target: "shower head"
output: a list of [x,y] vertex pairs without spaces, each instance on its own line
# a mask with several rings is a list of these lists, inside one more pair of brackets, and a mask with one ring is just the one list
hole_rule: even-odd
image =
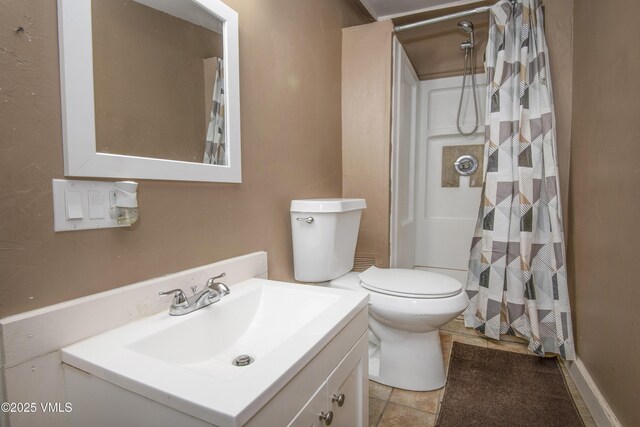
[[475,44],[474,35],[474,27],[471,21],[463,20],[458,22],[458,28],[469,35],[469,41],[461,44],[461,49],[473,48]]
[[463,20],[458,23],[458,28],[462,30],[464,32],[469,34],[473,34],[474,28],[473,24],[469,21],[465,20]]

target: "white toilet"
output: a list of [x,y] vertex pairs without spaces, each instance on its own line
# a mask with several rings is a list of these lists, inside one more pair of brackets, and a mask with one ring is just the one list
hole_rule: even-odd
[[295,279],[302,282],[322,284],[352,290],[368,291],[370,295],[369,316],[370,337],[369,354],[369,378],[377,382],[402,389],[421,391],[434,390],[444,386],[446,378],[438,328],[458,316],[468,305],[467,297],[460,282],[450,277],[425,271],[408,269],[383,269],[372,267],[361,273],[352,272],[361,213],[366,206],[365,199],[307,199],[291,201],[291,215]]

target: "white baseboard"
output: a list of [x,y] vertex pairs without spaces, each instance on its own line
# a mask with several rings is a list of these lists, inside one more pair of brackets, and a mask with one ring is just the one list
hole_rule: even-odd
[[617,418],[601,393],[584,365],[578,357],[575,362],[565,362],[568,371],[598,427],[623,427]]

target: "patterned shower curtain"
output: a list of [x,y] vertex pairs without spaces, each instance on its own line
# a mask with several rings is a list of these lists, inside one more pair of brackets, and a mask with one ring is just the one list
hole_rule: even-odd
[[217,60],[211,115],[207,130],[203,163],[217,165],[227,165],[225,141],[225,114],[223,60],[219,58]]
[[486,58],[487,86],[485,142],[485,177],[481,204],[471,250],[467,288],[470,303],[464,314],[466,326],[475,328],[491,338],[499,339],[501,334],[517,335],[529,339],[529,349],[542,356],[549,351],[569,360],[575,359],[567,281],[555,142],[555,125],[547,48],[544,34],[543,11],[539,0],[519,0],[513,4],[506,0],[502,0],[492,7]]

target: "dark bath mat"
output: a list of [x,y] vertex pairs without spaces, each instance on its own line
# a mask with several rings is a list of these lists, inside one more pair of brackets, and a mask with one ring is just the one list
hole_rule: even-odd
[[454,342],[452,351],[444,396],[436,425],[440,427],[483,426],[526,426],[563,427],[584,426],[565,383],[562,373],[555,358],[542,358],[535,356],[485,348]]

